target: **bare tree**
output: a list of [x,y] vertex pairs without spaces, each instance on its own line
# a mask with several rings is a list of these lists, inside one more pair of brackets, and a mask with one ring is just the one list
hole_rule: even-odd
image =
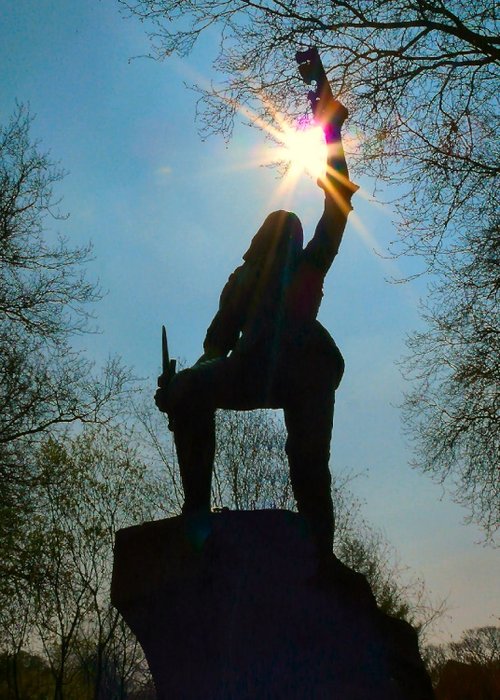
[[74,247],[51,230],[50,225],[64,220],[54,189],[65,174],[30,136],[32,118],[27,107],[19,105],[7,125],[0,127],[0,477],[2,481],[0,500],[0,588],[8,588],[8,581],[17,568],[18,575],[26,563],[22,561],[24,528],[33,506],[32,494],[38,475],[33,463],[33,456],[41,440],[62,425],[76,422],[107,422],[121,406],[128,384],[129,374],[117,359],[111,359],[102,371],[95,372],[91,362],[72,348],[73,337],[89,329],[89,307],[101,297],[97,286],[86,279],[85,268],[91,253],[90,246]]
[[429,645],[424,650],[424,657],[434,685],[437,691],[437,698],[458,697],[458,693],[462,690],[463,697],[494,698],[498,692],[498,683],[500,679],[500,627],[487,626],[465,630],[458,641],[437,645]]
[[258,508],[287,508],[294,507],[294,501],[288,476],[288,465],[284,451],[286,436],[282,422],[274,413],[262,410],[252,412],[218,411],[216,423],[217,432],[216,451],[214,466],[213,502],[215,507],[229,507],[239,510],[243,509],[254,510]]
[[480,524],[492,540],[500,521],[500,483],[498,465],[500,450],[500,338],[499,315],[500,289],[500,230],[491,228],[484,236],[483,241],[471,240],[475,234],[468,234],[469,246],[458,260],[454,256],[447,264],[447,280],[435,283],[423,314],[427,324],[424,330],[411,336],[408,343],[412,354],[405,363],[405,372],[414,382],[414,389],[408,394],[404,407],[404,418],[415,443],[417,457],[415,464],[441,482],[448,478],[456,500],[470,510],[470,519]]
[[[423,380],[408,399],[407,426],[417,437],[417,464],[446,480],[458,501],[471,505],[471,516],[490,535],[497,521],[498,492],[492,483],[491,436],[499,433],[497,368],[493,373],[482,371],[491,358],[498,357],[498,315],[483,315],[484,306],[498,301],[498,272],[484,275],[490,257],[498,269],[498,65],[500,57],[497,5],[491,0],[467,2],[460,0],[348,0],[329,3],[318,0],[241,0],[230,3],[220,0],[119,0],[120,4],[142,20],[150,33],[154,56],[187,55],[204,33],[218,33],[219,47],[212,64],[218,79],[217,84],[200,90],[199,113],[203,129],[230,134],[241,105],[251,108],[265,124],[275,121],[277,111],[294,118],[304,113],[303,89],[294,64],[294,51],[315,44],[322,54],[333,89],[350,108],[350,124],[359,144],[348,156],[353,168],[390,183],[388,190],[398,213],[398,236],[391,249],[394,255],[410,254],[419,258],[421,270],[434,274],[438,284],[430,289],[430,311],[425,317],[429,326],[411,340],[409,364]],[[472,358],[471,373],[456,369],[446,354]],[[444,330],[442,321],[448,317],[458,320],[450,335]],[[472,295],[470,281],[481,276]],[[488,346],[486,363],[481,353]],[[481,388],[475,373],[482,373]]]
[[212,64],[221,83],[205,94],[201,108],[210,129],[229,133],[240,105],[249,105],[268,121],[273,122],[277,110],[293,116],[304,110],[303,88],[295,68],[294,53],[298,48],[316,45],[323,56],[331,84],[351,110],[350,128],[358,128],[361,141],[358,157],[365,170],[405,185],[406,194],[400,204],[407,248],[425,256],[429,264],[447,249],[443,231],[453,222],[462,232],[484,220],[485,212],[495,212],[496,193],[490,186],[498,171],[496,131],[497,86],[495,69],[500,56],[500,39],[497,34],[495,4],[489,0],[467,3],[457,0],[404,0],[397,2],[362,0],[328,3],[317,0],[299,0],[287,3],[277,0],[243,0],[229,4],[223,0],[198,0],[191,2],[172,0],[119,0],[149,28],[155,57],[162,58],[173,53],[187,55],[203,33],[216,30],[221,44]]
[[448,646],[450,655],[458,661],[471,664],[479,664],[488,666],[492,665],[500,666],[500,628],[493,626],[485,626],[487,627],[475,628],[466,630],[458,642],[451,642]]
[[62,236],[55,237],[47,230],[47,222],[66,218],[59,211],[53,188],[65,175],[30,137],[31,117],[26,107],[19,105],[7,126],[0,129],[0,397],[2,408],[0,419],[0,444],[7,445],[21,438],[38,434],[57,424],[78,420],[93,421],[106,416],[106,412],[123,387],[127,375],[116,360],[111,362],[102,376],[91,379],[92,365],[71,348],[70,341],[74,334],[84,332],[88,327],[89,305],[100,298],[98,287],[85,279],[85,265],[90,260],[91,246],[72,248]]

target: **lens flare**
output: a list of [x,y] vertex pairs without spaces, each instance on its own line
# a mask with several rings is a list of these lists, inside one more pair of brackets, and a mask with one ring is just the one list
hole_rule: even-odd
[[285,127],[280,134],[282,145],[276,148],[276,159],[289,167],[295,177],[305,172],[315,179],[324,176],[327,152],[324,136],[320,127],[312,126],[302,127],[295,128]]

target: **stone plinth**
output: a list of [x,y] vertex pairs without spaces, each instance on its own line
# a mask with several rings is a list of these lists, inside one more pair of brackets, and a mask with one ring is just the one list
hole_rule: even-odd
[[293,700],[337,698],[341,700],[429,700],[433,697],[430,682],[419,657],[415,633],[409,626],[380,614],[364,578],[335,562],[327,579],[318,579],[314,547],[302,518],[295,513],[275,511],[222,512],[199,518],[178,517],[120,530],[117,534],[111,599],[143,646],[156,686],[159,700]]

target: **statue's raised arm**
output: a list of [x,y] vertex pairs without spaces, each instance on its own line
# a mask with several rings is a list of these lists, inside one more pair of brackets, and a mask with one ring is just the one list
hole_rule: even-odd
[[316,88],[309,91],[308,96],[315,122],[323,129],[327,146],[327,159],[325,175],[318,179],[318,184],[325,192],[324,210],[312,240],[304,250],[326,274],[340,246],[348,215],[351,210],[351,198],[358,187],[350,181],[349,174],[342,143],[341,130],[344,122],[348,116],[347,109],[334,97],[317,49],[313,47],[304,52],[297,52],[296,57],[300,74],[306,84],[311,85],[314,81]]

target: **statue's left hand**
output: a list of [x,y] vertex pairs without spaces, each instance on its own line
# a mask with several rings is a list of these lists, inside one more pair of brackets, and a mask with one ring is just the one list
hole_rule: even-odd
[[158,380],[159,386],[154,396],[154,398],[157,408],[162,412],[168,412],[168,389],[160,384],[161,375]]

